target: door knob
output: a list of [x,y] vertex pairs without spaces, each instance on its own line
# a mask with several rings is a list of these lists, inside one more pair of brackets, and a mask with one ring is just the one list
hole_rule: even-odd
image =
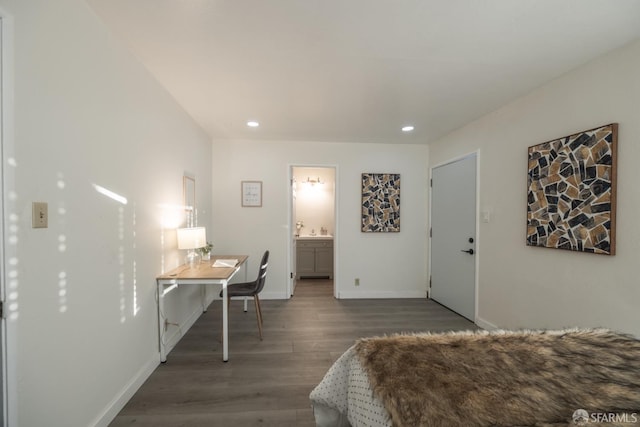
[[461,252],[464,252],[469,254],[472,255],[474,254],[474,250],[472,249],[468,249],[470,250],[461,250]]

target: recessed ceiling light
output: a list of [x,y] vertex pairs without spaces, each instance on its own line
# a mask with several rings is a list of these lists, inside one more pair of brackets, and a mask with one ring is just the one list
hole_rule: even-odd
[[414,130],[414,126],[410,125],[409,125],[402,127],[401,131],[402,130],[404,132],[409,132]]
[[254,128],[259,126],[259,122],[255,121],[248,121],[247,124],[247,126],[251,127],[255,127]]

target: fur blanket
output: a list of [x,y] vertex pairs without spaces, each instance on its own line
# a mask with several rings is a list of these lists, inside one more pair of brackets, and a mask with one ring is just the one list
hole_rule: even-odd
[[[399,335],[361,339],[354,345],[359,361],[369,377],[374,394],[382,401],[396,426],[517,426],[554,424],[581,425],[581,420],[571,420],[576,410],[583,409],[592,415],[610,413],[622,414],[628,425],[640,425],[640,342],[631,336],[600,329],[590,330],[571,329],[560,331],[484,331],[435,334]],[[584,423],[593,426],[594,418]],[[603,423],[610,426],[619,424]]]

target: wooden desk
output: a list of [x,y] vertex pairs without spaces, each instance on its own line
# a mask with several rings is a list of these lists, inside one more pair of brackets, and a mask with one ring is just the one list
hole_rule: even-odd
[[[202,285],[202,296],[203,312],[206,311],[206,285],[211,284],[221,285],[223,294],[222,300],[223,310],[223,361],[228,361],[228,309],[227,286],[229,281],[240,269],[249,257],[245,255],[219,255],[212,256],[210,261],[203,262],[196,268],[191,268],[187,265],[182,265],[157,277],[158,327],[160,355],[161,362],[165,362],[167,357],[165,344],[163,340],[163,332],[165,327],[164,308],[164,298],[166,294],[176,287],[184,285]],[[211,267],[217,259],[237,259],[238,262],[235,267]]]

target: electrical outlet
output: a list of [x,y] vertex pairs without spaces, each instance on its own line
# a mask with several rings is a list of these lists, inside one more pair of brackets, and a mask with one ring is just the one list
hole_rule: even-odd
[[355,282],[354,285],[356,286],[360,286],[360,280],[359,278],[355,278]]
[[48,228],[48,204],[45,202],[32,202],[32,228]]

